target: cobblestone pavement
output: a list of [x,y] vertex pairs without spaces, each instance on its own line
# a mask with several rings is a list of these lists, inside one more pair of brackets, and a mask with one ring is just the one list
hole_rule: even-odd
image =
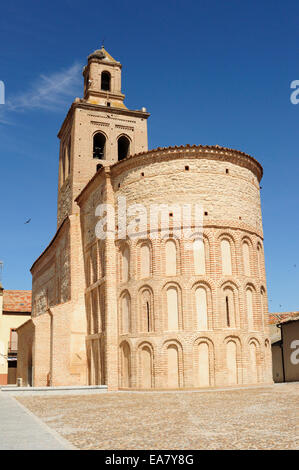
[[120,392],[86,396],[24,397],[18,397],[18,400],[74,445],[82,449],[299,449],[299,383],[269,385],[264,388],[203,392],[188,391],[178,392]]

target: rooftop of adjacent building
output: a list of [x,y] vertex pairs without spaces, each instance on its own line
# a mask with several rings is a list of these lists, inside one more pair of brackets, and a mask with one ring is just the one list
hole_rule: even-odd
[[269,323],[271,343],[273,347],[273,345],[281,345],[282,336],[281,331],[281,325],[284,325],[288,323],[295,322],[299,321],[299,311],[294,312],[287,312],[269,313]]
[[273,313],[269,313],[269,324],[272,325],[277,325],[283,323],[285,323],[289,321],[293,321],[299,319],[299,311],[295,311],[293,312],[283,312]]
[[31,314],[32,290],[7,290],[3,289],[3,312],[11,312],[26,313]]

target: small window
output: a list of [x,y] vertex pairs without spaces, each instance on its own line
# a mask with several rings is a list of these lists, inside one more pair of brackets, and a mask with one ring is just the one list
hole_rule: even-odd
[[147,321],[147,331],[150,332],[151,330],[150,313],[150,308],[148,300],[146,303],[146,307]]
[[111,107],[111,103],[109,102],[107,102],[107,107]]
[[207,216],[208,216],[208,212],[204,212],[204,215]]
[[229,303],[229,299],[227,295],[225,299],[226,303],[226,318],[227,326],[230,327],[230,316]]
[[226,174],[229,174],[229,169],[226,169]]
[[105,91],[110,91],[111,77],[110,73],[105,71],[101,73],[101,89]]
[[189,171],[189,166],[185,166],[185,171]]
[[222,274],[225,275],[232,275],[232,260],[231,245],[228,239],[222,239],[221,244],[221,248],[222,268]]

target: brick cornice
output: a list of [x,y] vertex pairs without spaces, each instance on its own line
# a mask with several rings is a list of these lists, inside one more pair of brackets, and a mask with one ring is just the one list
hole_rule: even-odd
[[[124,171],[129,170],[142,164],[148,164],[159,161],[187,158],[202,159],[208,159],[218,161],[227,161],[248,169],[257,177],[259,182],[261,181],[263,174],[263,169],[260,163],[255,159],[249,155],[241,151],[218,146],[206,146],[186,145],[186,146],[158,148],[152,150],[131,155],[123,160],[115,163],[112,166],[108,165],[110,169],[112,176],[118,176]],[[102,169],[97,172],[85,186],[75,200],[80,205],[83,195],[97,177],[102,171]]]
[[233,149],[218,146],[190,145],[179,146],[160,148],[155,149],[130,156],[123,160],[112,165],[112,170],[115,175],[120,174],[122,171],[130,169],[141,164],[148,164],[152,162],[159,161],[185,158],[204,159],[208,159],[218,161],[226,161],[248,169],[254,173],[260,182],[263,175],[263,169],[260,163],[255,159],[249,155],[241,151]]
[[62,137],[69,122],[73,118],[74,110],[79,109],[89,110],[93,112],[98,111],[104,112],[108,114],[112,114],[128,116],[142,118],[147,120],[150,115],[151,114],[140,110],[131,110],[123,108],[119,108],[109,107],[97,104],[88,103],[83,99],[78,99],[75,100],[70,107],[65,119],[62,124],[60,129],[57,135],[59,139]]

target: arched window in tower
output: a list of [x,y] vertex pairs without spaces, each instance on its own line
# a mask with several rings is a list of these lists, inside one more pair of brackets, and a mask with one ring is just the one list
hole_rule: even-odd
[[246,292],[246,303],[247,309],[248,327],[249,331],[255,330],[254,329],[254,323],[253,304],[253,293],[251,289],[247,287]]
[[243,242],[242,247],[243,256],[244,274],[245,276],[249,276],[251,275],[250,262],[250,248],[248,242],[244,241],[246,242]]
[[100,159],[104,159],[105,157],[106,137],[101,133],[97,133],[94,135],[93,142],[93,158]]
[[140,323],[140,331],[145,332],[149,332],[154,330],[153,325],[153,301],[151,291],[148,289],[144,289],[141,294]]
[[236,326],[235,305],[235,297],[233,289],[230,287],[226,287],[223,292],[224,296],[224,307],[225,319],[225,323],[228,328],[235,328]]
[[251,377],[250,378],[250,382],[254,384],[257,383],[258,383],[258,379],[257,354],[257,348],[256,344],[252,341],[249,346],[250,356],[250,373]]
[[140,252],[141,263],[140,264],[140,275],[141,279],[150,277],[151,273],[151,252],[150,248],[148,244],[145,243],[141,245]]
[[179,381],[179,355],[177,346],[175,344],[171,344],[173,345],[168,346],[167,351],[168,373],[168,388],[177,388],[180,386]]
[[167,290],[167,301],[168,323],[168,330],[171,331],[177,331],[179,326],[179,322],[178,301],[178,292],[176,288],[177,287],[169,287]]
[[151,331],[151,327],[150,310],[150,304],[147,300],[146,302],[146,328],[148,332]]
[[231,245],[229,241],[230,240],[224,239],[221,241],[221,245],[222,265],[222,271],[223,275],[232,275],[232,264],[231,249]]
[[261,307],[262,321],[262,325],[264,331],[265,324],[267,313],[268,308],[267,307],[266,293],[264,288],[262,287],[260,292],[261,296]]
[[120,386],[126,388],[130,387],[131,379],[131,354],[130,347],[126,342],[121,345],[120,351],[121,355],[121,367]]
[[131,302],[130,297],[128,293],[126,293],[122,296],[121,301],[121,332],[122,334],[126,334],[130,332],[131,328]]
[[257,248],[257,254],[258,270],[258,274],[260,279],[262,279],[264,277],[263,274],[263,254],[262,247],[260,243],[258,243]]
[[198,346],[198,378],[197,378],[199,388],[200,387],[209,387],[210,385],[210,375],[209,346],[206,342],[201,342]]
[[208,328],[207,304],[207,293],[205,288],[203,287],[198,287],[195,292],[196,307],[197,319],[197,329],[200,330],[207,330]]
[[126,282],[129,280],[130,270],[130,253],[129,248],[128,246],[124,246],[121,252],[121,280],[122,282]]
[[235,342],[230,340],[227,344],[226,358],[227,360],[227,375],[228,385],[238,384],[238,376],[237,355],[237,346]]
[[174,240],[167,240],[165,244],[165,257],[166,265],[165,269],[167,277],[168,276],[176,276],[177,272],[177,268],[176,264],[177,258],[177,253],[176,244]]
[[205,273],[206,268],[205,263],[205,245],[203,240],[201,239],[195,239],[193,243],[193,247],[194,267],[194,271],[195,275],[204,275]]
[[109,72],[105,71],[101,73],[101,90],[108,91],[110,91],[111,87],[111,76]]
[[118,161],[125,159],[129,154],[130,152],[130,140],[125,136],[120,136],[118,140]]
[[147,388],[152,388],[152,353],[149,347],[150,346],[144,346],[141,351],[141,372],[142,378],[141,383],[141,387],[144,388],[149,389]]

